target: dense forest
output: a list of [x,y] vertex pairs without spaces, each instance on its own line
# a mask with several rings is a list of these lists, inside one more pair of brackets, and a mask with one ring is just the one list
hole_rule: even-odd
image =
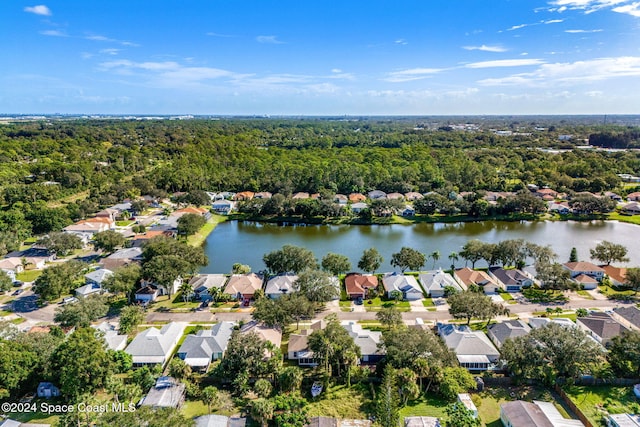
[[[25,237],[58,229],[122,199],[147,194],[161,196],[179,191],[207,190],[212,191],[267,191],[288,195],[297,191],[342,193],[361,192],[378,189],[388,192],[435,191],[445,194],[451,191],[517,191],[530,183],[570,192],[615,190],[621,183],[617,173],[640,174],[640,155],[634,151],[608,151],[573,149],[587,141],[607,141],[609,146],[638,144],[638,129],[629,127],[559,123],[542,127],[537,123],[510,122],[494,128],[510,131],[509,135],[499,136],[485,123],[471,131],[458,130],[447,123],[423,123],[418,120],[223,119],[217,120],[151,121],[123,120],[47,120],[0,125],[0,246]],[[572,135],[569,141],[559,135]]]

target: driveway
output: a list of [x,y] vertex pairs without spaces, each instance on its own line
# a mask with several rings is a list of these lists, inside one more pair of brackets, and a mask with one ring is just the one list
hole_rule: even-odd
[[49,304],[43,307],[38,307],[38,297],[30,290],[26,290],[20,297],[13,301],[12,306],[12,311],[32,323],[53,323],[56,304]]

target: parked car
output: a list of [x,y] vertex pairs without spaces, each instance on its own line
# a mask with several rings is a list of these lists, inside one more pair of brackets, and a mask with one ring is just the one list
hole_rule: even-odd
[[15,290],[12,294],[14,296],[20,295],[20,294],[24,292],[23,289],[19,289]]
[[361,297],[359,297],[355,299],[354,302],[357,305],[363,305],[363,298]]

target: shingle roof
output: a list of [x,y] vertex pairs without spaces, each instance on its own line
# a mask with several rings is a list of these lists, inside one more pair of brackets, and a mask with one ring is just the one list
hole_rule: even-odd
[[161,357],[166,358],[174,348],[179,338],[182,334],[185,328],[186,324],[181,322],[172,322],[159,329],[152,327],[147,329],[136,336],[126,349],[126,352],[134,357],[134,363],[136,363],[135,357]]
[[631,324],[639,328],[640,328],[640,309],[635,306],[628,306],[626,307],[620,307],[613,310],[617,315],[621,317],[627,321]]
[[384,286],[386,291],[389,292],[396,290],[404,292],[418,292],[421,294],[423,292],[414,276],[403,275],[396,273],[392,273],[384,276],[382,280]]
[[526,335],[531,331],[531,327],[521,320],[510,320],[499,323],[490,325],[488,328],[488,336],[492,337],[495,344],[499,347],[508,339]]
[[200,274],[194,277],[188,282],[196,292],[201,292],[210,289],[214,287],[219,288],[223,287],[227,280],[227,276],[220,274]]
[[183,343],[179,348],[178,353],[185,353],[185,359],[206,359],[210,360],[215,353],[222,353],[226,351],[227,345],[233,331],[235,324],[231,322],[221,322],[214,325],[211,329],[201,330],[194,334],[187,335]]
[[500,405],[502,411],[508,419],[513,427],[554,427],[539,407],[533,403],[522,401],[515,401],[511,402],[507,402]]
[[235,295],[239,293],[242,294],[253,294],[257,290],[262,288],[262,279],[254,273],[250,273],[245,275],[232,275],[227,284],[224,291],[225,293]]
[[113,274],[113,272],[107,269],[100,268],[89,273],[84,276],[86,279],[97,283],[101,283]]
[[294,284],[298,279],[298,275],[280,275],[270,279],[267,283],[265,290],[265,294],[280,294],[291,293],[296,290]]
[[448,347],[455,351],[456,355],[476,355],[499,356],[499,352],[484,333],[480,331],[472,331],[468,326],[464,325],[460,326],[451,324],[440,324],[438,327],[438,332],[445,342]]
[[364,329],[357,323],[350,321],[348,322],[342,322],[342,326],[348,331],[349,335],[353,338],[355,343],[361,350],[361,356],[385,354],[377,347],[381,339],[381,332],[373,331]]
[[593,313],[587,317],[582,317],[577,319],[576,322],[580,323],[597,335],[605,342],[627,330],[624,326],[615,320],[609,315],[605,313]]
[[419,279],[420,283],[426,292],[429,293],[440,290],[444,291],[445,287],[450,286],[460,291],[463,289],[460,286],[450,274],[446,273],[441,269],[437,271],[431,271],[419,275]]
[[592,272],[605,272],[602,268],[590,262],[580,261],[582,262],[571,262],[563,264],[568,270],[575,272],[581,272],[585,271]]

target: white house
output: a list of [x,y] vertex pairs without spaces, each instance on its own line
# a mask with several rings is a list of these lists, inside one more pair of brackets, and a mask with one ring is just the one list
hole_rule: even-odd
[[265,290],[265,295],[270,298],[275,299],[285,294],[292,293],[295,291],[295,283],[299,277],[296,275],[290,275],[286,274],[273,277],[267,283]]
[[445,273],[442,269],[431,271],[420,274],[418,278],[421,285],[425,292],[431,297],[435,297],[437,298],[445,296],[445,289],[449,287],[454,289],[457,291],[462,291],[463,289],[449,273]]
[[414,276],[409,276],[398,273],[389,273],[384,276],[382,280],[383,285],[388,298],[392,298],[392,294],[394,291],[398,291],[402,293],[403,299],[410,300],[418,300],[424,298],[423,292]]
[[138,334],[124,351],[133,357],[133,366],[136,367],[159,364],[163,366],[169,359],[176,347],[184,331],[187,324],[182,322],[172,322],[165,325],[160,329],[152,327]]
[[201,330],[195,334],[188,334],[177,352],[178,357],[191,367],[200,370],[206,370],[213,360],[221,359],[226,351],[227,346],[236,324],[232,322],[221,322],[214,325],[209,329]]

